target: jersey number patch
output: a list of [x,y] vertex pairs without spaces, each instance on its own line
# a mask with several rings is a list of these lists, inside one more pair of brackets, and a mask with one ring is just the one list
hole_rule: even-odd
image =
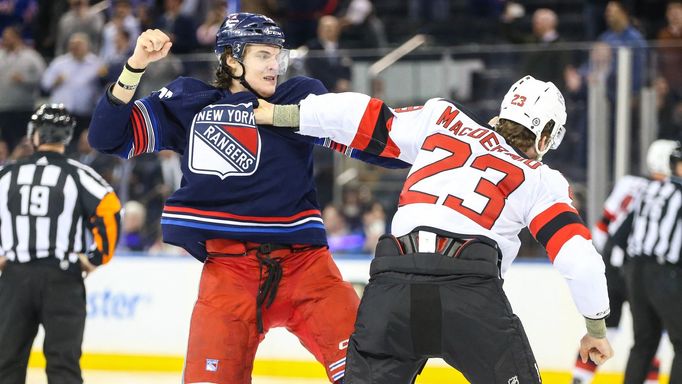
[[21,195],[21,215],[44,216],[48,213],[49,195],[50,189],[45,186],[38,186],[23,185],[19,191]]
[[[473,191],[489,200],[480,213],[463,205],[463,200],[453,195],[448,194],[442,204],[464,215],[487,229],[491,229],[500,215],[506,203],[506,198],[524,182],[525,178],[523,170],[512,164],[490,154],[483,154],[475,157],[471,163],[471,167],[485,172],[489,168],[505,174],[496,184],[485,178],[480,179]],[[437,148],[447,151],[450,155],[442,159],[427,165],[414,172],[407,178],[400,196],[399,206],[416,203],[437,204],[439,197],[423,192],[410,189],[418,182],[442,172],[459,168],[465,165],[472,155],[471,146],[465,142],[444,134],[437,133],[426,138],[421,149],[432,152]]]

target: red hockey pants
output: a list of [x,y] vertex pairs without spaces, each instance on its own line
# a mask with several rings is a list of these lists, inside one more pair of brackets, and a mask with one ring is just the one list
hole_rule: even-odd
[[198,297],[192,315],[184,375],[184,383],[249,384],[257,347],[271,327],[284,327],[297,336],[306,349],[324,366],[331,383],[343,377],[348,339],[353,330],[359,299],[351,285],[344,281],[327,248],[323,247],[307,247],[295,245],[290,248],[275,250],[265,256],[278,262],[281,267],[282,276],[277,288],[275,298],[270,306],[261,305],[263,333],[258,332],[256,310],[258,293],[268,274],[256,254],[259,244],[220,239],[207,241],[207,250],[211,256],[206,261],[202,273]]

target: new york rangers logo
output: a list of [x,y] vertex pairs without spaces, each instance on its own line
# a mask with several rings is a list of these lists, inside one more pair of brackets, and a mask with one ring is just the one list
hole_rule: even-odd
[[253,174],[257,168],[260,156],[260,138],[252,111],[252,103],[235,105],[227,104],[209,105],[195,115],[190,132],[189,159],[188,164],[191,171],[195,173],[215,175],[223,179],[229,176],[247,176]]

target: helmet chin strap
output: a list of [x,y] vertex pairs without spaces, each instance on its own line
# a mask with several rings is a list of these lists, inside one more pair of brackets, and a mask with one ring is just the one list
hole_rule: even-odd
[[[233,77],[233,78],[237,79],[240,83],[242,85],[248,90],[257,96],[262,99],[267,99],[266,97],[262,95],[252,88],[250,84],[246,81],[245,76],[245,74],[246,70],[244,65],[241,61],[237,60],[237,62],[241,65],[242,69],[242,74],[238,77]],[[228,74],[230,73],[228,69]],[[233,76],[230,74],[231,78]]]

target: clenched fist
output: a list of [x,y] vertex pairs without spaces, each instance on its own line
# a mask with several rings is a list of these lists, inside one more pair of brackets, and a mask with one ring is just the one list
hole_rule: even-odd
[[158,29],[148,29],[140,35],[137,39],[136,45],[133,54],[128,61],[129,65],[135,68],[141,69],[147,67],[149,63],[157,61],[167,56],[172,44],[168,35],[167,35]]
[[583,362],[586,363],[589,357],[595,364],[600,365],[612,357],[614,354],[609,342],[606,338],[595,338],[586,334],[581,340],[579,353]]

